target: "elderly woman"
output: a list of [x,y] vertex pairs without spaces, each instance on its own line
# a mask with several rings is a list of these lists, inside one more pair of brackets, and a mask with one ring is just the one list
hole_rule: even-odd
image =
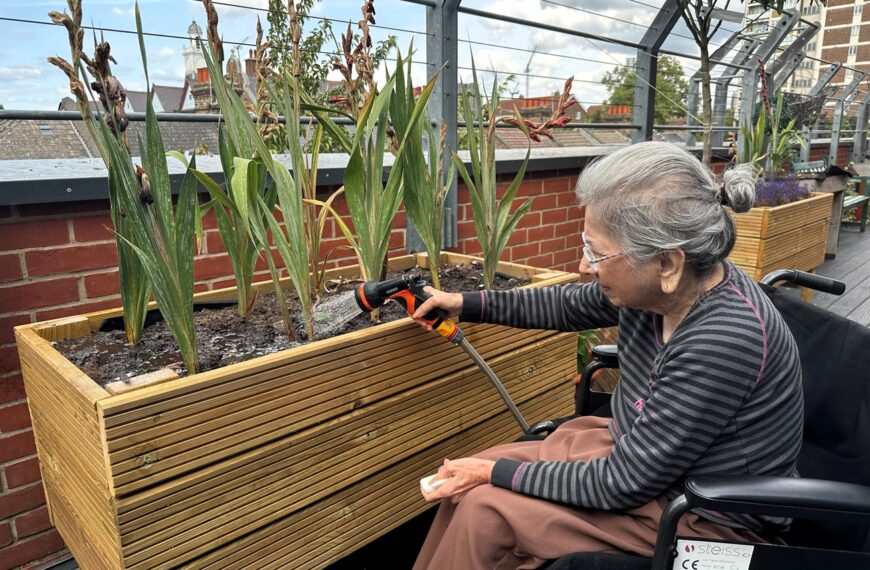
[[[501,445],[473,457],[444,461],[436,476],[446,481],[424,498],[442,503],[415,567],[421,569],[532,568],[575,551],[624,552],[652,556],[660,516],[668,501],[681,492],[685,478],[700,474],[743,474],[795,476],[802,431],[802,396],[798,355],[793,338],[774,306],[751,279],[725,259],[735,243],[735,227],[724,205],[738,212],[749,210],[754,197],[754,172],[738,167],[725,173],[724,189],[715,184],[710,172],[693,156],[671,144],[650,142],[619,149],[584,169],[577,184],[577,195],[586,212],[581,270],[592,282],[538,289],[450,294],[437,291],[417,312],[417,317],[437,306],[467,321],[497,323],[516,327],[574,331],[619,325],[621,379],[612,399],[613,419],[583,417],[566,422],[545,440]],[[682,518],[678,534],[709,539],[759,540],[755,532],[783,529],[789,520],[697,510]]]

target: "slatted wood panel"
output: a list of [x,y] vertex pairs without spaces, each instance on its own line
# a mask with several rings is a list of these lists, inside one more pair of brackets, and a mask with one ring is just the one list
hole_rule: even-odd
[[[505,410],[493,417],[471,426],[453,438],[441,442],[387,468],[376,476],[363,479],[357,484],[338,491],[237,541],[216,550],[188,564],[183,568],[322,568],[414,517],[429,506],[421,498],[418,482],[423,476],[433,473],[444,457],[463,457],[500,443],[511,441],[519,435],[515,421]],[[550,389],[518,405],[527,419],[551,417],[571,413],[571,386],[554,382]]]
[[[44,331],[49,338],[64,338],[71,333],[62,326],[43,328],[37,324],[16,328],[16,338],[46,494],[53,522],[63,531],[75,556],[101,562],[96,568],[120,566],[120,550],[111,503],[111,495],[103,450],[103,435],[96,409],[96,402],[109,395],[54,350],[39,333]],[[73,322],[72,327],[80,326],[78,322]]]
[[826,193],[814,193],[810,198],[789,204],[775,207],[761,207],[753,208],[749,212],[734,214],[732,216],[739,234],[750,237],[775,236],[802,226],[807,220],[812,221],[829,218],[834,194]]
[[[149,491],[119,502],[119,516],[126,566],[148,568],[193,558],[220,544],[226,543],[368,476],[375,476],[388,466],[456,434],[464,428],[501,412],[506,408],[496,392],[477,371],[465,370],[322,424],[256,450],[240,460],[232,459],[161,488],[157,493]],[[493,360],[491,365],[517,400],[522,402],[561,383],[566,400],[570,400],[569,380],[573,366],[560,355],[571,352],[572,335],[558,335]]]
[[[301,513],[322,514],[313,505],[368,480],[381,480],[400,502],[376,505],[386,515],[370,520],[370,533],[354,538],[357,525],[348,523],[335,532],[346,537],[341,552],[349,552],[420,511],[418,506],[399,504],[409,497],[405,484],[391,488],[387,474],[405,469],[404,462],[439,446],[460,450],[482,448],[508,439],[517,429],[491,427],[507,418],[502,401],[460,350],[407,320],[321,342],[214,371],[110,396],[62,357],[45,341],[83,336],[120,311],[105,311],[81,317],[22,327],[17,332],[31,402],[41,461],[57,471],[46,475],[46,486],[52,517],[83,568],[174,567],[221,547],[235,549],[265,526]],[[466,336],[497,369],[524,410],[552,390],[553,379],[569,380],[574,368],[574,336],[541,331],[518,331],[487,325],[466,325]],[[546,285],[573,281],[577,276],[504,263],[498,270]],[[559,416],[571,410],[570,385],[559,391],[559,405],[535,408],[531,418]],[[402,268],[427,265],[426,256],[404,256],[393,265]],[[199,295],[198,300],[234,299],[230,289]],[[469,430],[484,425],[488,436],[476,441]],[[443,256],[444,263],[467,262],[470,258],[451,254]],[[319,559],[329,554],[315,547],[309,556]],[[333,270],[328,277],[353,277]],[[329,465],[326,475],[316,466]],[[257,287],[271,289],[271,282]]]
[[806,200],[773,208],[753,208],[750,212],[733,215],[737,231],[737,241],[728,258],[756,280],[776,269],[791,268],[812,271],[824,262],[832,198],[831,194],[818,193]]

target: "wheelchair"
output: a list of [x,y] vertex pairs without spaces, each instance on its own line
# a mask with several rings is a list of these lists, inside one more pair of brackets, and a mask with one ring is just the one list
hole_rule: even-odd
[[[792,269],[772,273],[761,280],[762,288],[782,314],[796,341],[800,352],[804,394],[804,438],[797,465],[801,478],[746,476],[696,476],[686,480],[684,494],[672,500],[662,517],[653,559],[625,554],[597,553],[572,553],[548,564],[548,570],[689,570],[753,570],[808,569],[865,570],[870,568],[870,329],[788,295],[784,289],[772,286],[782,282],[839,295],[846,289],[842,282]],[[701,541],[676,536],[677,521],[684,513],[697,508],[726,512],[792,517],[794,521],[786,534],[770,537],[770,543],[736,543],[717,541]],[[582,373],[575,392],[576,415],[609,416],[609,394],[590,389],[593,373],[604,368],[618,368],[618,348],[612,344],[594,347],[591,361]],[[524,438],[542,438],[570,417],[534,424]]]

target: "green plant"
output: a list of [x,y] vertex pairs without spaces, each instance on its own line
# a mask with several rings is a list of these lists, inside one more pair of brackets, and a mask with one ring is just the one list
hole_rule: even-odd
[[[70,89],[75,98],[85,125],[96,144],[109,172],[108,181],[110,210],[119,262],[119,286],[122,303],[125,332],[127,341],[134,345],[139,342],[143,329],[148,302],[151,292],[141,261],[128,242],[132,237],[130,224],[126,223],[121,202],[121,193],[138,190],[124,188],[125,179],[117,174],[110,166],[110,141],[104,138],[105,132],[100,125],[105,119],[118,127],[109,129],[108,137],[117,140],[127,150],[125,129],[127,124],[124,108],[126,93],[118,80],[112,75],[108,58],[108,47],[102,48],[106,53],[96,52],[93,61],[83,53],[83,37],[81,0],[68,0],[71,16],[65,12],[50,12],[49,16],[55,24],[63,25],[67,29],[71,53],[71,62],[59,57],[49,57],[48,61],[63,71],[70,82]],[[100,105],[105,118],[93,115],[90,110],[86,76],[82,63],[84,59],[93,74],[95,87],[112,86],[100,99]]]
[[[233,141],[224,135],[224,128],[218,128],[219,151],[226,189],[223,188],[205,173],[194,169],[194,175],[210,194],[212,200],[203,207],[203,214],[210,209],[214,210],[219,232],[232,266],[237,288],[237,309],[240,316],[245,317],[253,307],[256,300],[255,290],[252,285],[255,268],[260,251],[251,234],[249,220],[251,213],[252,192],[263,197],[266,202],[275,205],[275,195],[266,188],[265,168],[257,168],[251,178],[246,164],[239,168],[235,158],[239,156],[251,156],[250,149],[237,149]],[[249,147],[248,141],[241,139],[241,143]]]
[[[193,260],[197,211],[196,182],[189,168],[182,182],[177,204],[174,210],[165,150],[154,110],[139,9],[136,2],[134,9],[142,62],[149,94],[146,101],[145,140],[138,143],[142,153],[142,165],[134,165],[122,134],[126,125],[123,109],[126,92],[110,71],[108,62],[112,60],[108,43],[102,42],[96,46],[93,61],[81,53],[81,44],[73,48],[74,60],[77,52],[95,80],[90,86],[100,95],[105,114],[104,120],[90,118],[90,124],[108,171],[114,195],[113,218],[117,215],[121,232],[116,225],[116,235],[137,257],[165,321],[177,342],[188,374],[200,371],[193,322]],[[66,25],[71,37],[81,41],[80,26],[81,16],[80,3],[70,0],[69,5],[76,16],[68,21],[56,13],[51,16]],[[81,82],[68,72],[74,92],[86,100]],[[134,310],[138,310],[139,299],[133,299]],[[51,61],[65,69],[62,62]]]
[[[440,288],[439,268],[443,229],[443,216],[446,196],[451,186],[455,171],[451,162],[445,180],[443,162],[446,133],[443,123],[437,139],[431,123],[422,119],[411,125],[416,104],[410,66],[412,50],[406,62],[402,60],[401,51],[397,55],[394,93],[390,101],[390,120],[395,133],[394,148],[398,148],[398,141],[406,141],[402,161],[405,208],[427,251],[434,287]],[[428,142],[428,149],[424,149],[424,136]]]
[[784,175],[788,169],[788,163],[794,155],[793,147],[797,145],[802,146],[806,144],[796,128],[796,118],[792,118],[783,128],[781,120],[784,102],[783,94],[779,93],[776,100],[775,106],[772,110],[766,97],[762,98],[764,103],[760,108],[754,127],[742,125],[743,143],[742,148],[738,150],[738,162],[753,165],[760,176],[766,178]]
[[763,162],[766,157],[766,150],[765,143],[766,135],[767,113],[760,112],[753,128],[748,124],[741,125],[740,129],[743,136],[743,145],[737,150],[737,162],[745,164],[751,164],[756,170],[760,174],[763,169]]
[[532,199],[525,200],[512,214],[510,210],[515,196],[523,179],[530,155],[529,149],[515,177],[499,201],[497,194],[497,181],[495,167],[495,131],[498,121],[497,113],[499,98],[497,77],[493,79],[493,85],[490,96],[485,99],[481,94],[475,65],[472,55],[472,91],[464,93],[460,100],[460,105],[463,115],[468,119],[467,138],[472,170],[469,174],[463,161],[456,152],[452,151],[454,164],[469,190],[475,228],[482,249],[484,282],[487,289],[492,288],[499,259],[512,232],[521,219],[530,210]]
[[785,127],[781,127],[784,98],[781,91],[777,97],[774,111],[772,115],[770,139],[767,148],[767,157],[765,170],[768,175],[775,175],[787,171],[789,161],[794,157],[793,145],[805,146],[805,142],[795,126],[797,118],[792,118]]
[[[276,199],[275,191],[267,187],[266,169],[263,164],[255,165],[254,170],[250,171],[247,164],[237,164],[236,157],[253,157],[255,144],[245,136],[226,136],[224,126],[218,125],[218,148],[224,179],[224,189],[205,173],[194,169],[194,173],[198,180],[209,192],[211,199],[202,209],[202,216],[210,209],[214,210],[220,236],[228,255],[236,282],[238,314],[243,318],[250,312],[256,302],[256,293],[253,284],[254,273],[261,248],[251,232],[250,216],[260,214],[259,226],[265,223],[262,212],[251,209],[257,206],[253,195],[261,196],[267,204],[274,206]],[[264,88],[260,84],[262,79],[264,46],[261,42],[262,30],[258,19],[256,44],[258,81],[258,97]],[[260,131],[265,142],[272,136],[273,116],[261,109],[258,115],[260,119]],[[238,116],[232,115],[227,120],[227,127],[238,129]]]
[[515,227],[531,207],[532,200],[528,199],[511,213],[511,207],[525,173],[530,154],[530,147],[516,175],[500,199],[497,194],[497,183],[495,163],[495,128],[501,123],[520,128],[531,141],[540,141],[542,136],[553,139],[550,129],[567,125],[570,119],[564,112],[576,102],[570,94],[573,78],[566,80],[560,99],[551,117],[542,123],[536,123],[521,117],[517,111],[513,117],[497,115],[500,97],[498,86],[498,77],[494,77],[490,95],[486,98],[481,95],[475,63],[472,55],[472,90],[464,92],[460,100],[460,107],[464,116],[468,119],[468,144],[472,169],[470,174],[457,152],[452,150],[453,161],[469,190],[476,233],[482,249],[484,281],[487,288],[492,288],[499,260]]
[[[384,152],[387,148],[389,116],[391,102],[399,76],[404,81],[403,63],[387,77],[379,92],[372,76],[373,60],[370,53],[371,41],[368,35],[368,24],[374,23],[372,2],[368,0],[363,6],[363,18],[360,22],[362,33],[356,47],[351,45],[350,32],[342,37],[345,64],[337,63],[344,78],[345,95],[339,98],[350,112],[346,113],[321,106],[303,92],[304,102],[303,108],[310,111],[324,128],[339,144],[342,151],[350,155],[345,174],[344,193],[356,235],[336,216],[336,222],[356,253],[363,279],[379,279],[383,277],[393,221],[402,201],[402,186],[404,158],[410,136],[390,139],[396,159],[384,183],[383,178]],[[405,118],[408,133],[412,132],[425,113],[425,108],[436,81],[433,77],[424,87]],[[331,119],[330,114],[340,113],[353,121],[355,129],[353,137]]]
[[[274,283],[289,339],[296,340],[280,283],[279,272],[274,262],[268,240],[269,231],[288,272],[302,307],[303,318],[309,338],[313,338],[312,296],[309,275],[309,258],[304,227],[304,209],[300,174],[304,168],[304,161],[295,162],[302,153],[291,153],[294,172],[292,176],[281,163],[275,160],[252,120],[241,97],[223,81],[214,79],[212,86],[227,125],[227,138],[233,151],[233,185],[238,183],[242,188],[235,193],[240,197],[240,222],[264,252]],[[209,49],[203,52],[211,78],[222,78],[222,43],[217,31],[218,17],[211,0],[203,0],[208,17]],[[273,187],[269,192],[261,193],[261,166],[271,179]],[[280,204],[283,227],[276,218],[272,205],[276,202]],[[288,127],[298,129],[298,115],[287,117]],[[290,142],[299,141],[299,136],[289,136]],[[270,205],[273,193],[276,198]]]
[[592,355],[592,349],[598,341],[598,329],[590,329],[577,332],[576,357],[578,374],[582,373],[586,366],[591,361]]

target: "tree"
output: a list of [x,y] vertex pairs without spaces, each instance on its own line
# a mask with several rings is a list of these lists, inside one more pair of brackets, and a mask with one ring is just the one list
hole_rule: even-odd
[[[710,166],[712,155],[712,109],[709,44],[711,39],[719,29],[721,21],[714,18],[714,8],[717,8],[717,0],[677,0],[677,4],[680,9],[681,16],[699,47],[700,53],[701,96],[703,107],[702,115],[703,125],[703,147],[702,160],[705,165]],[[764,10],[774,8],[779,11],[783,10],[784,0],[759,0]],[[825,0],[809,0],[810,4],[815,3],[824,4]],[[727,0],[724,8],[726,11],[731,0]]]
[[[685,104],[687,96],[688,84],[684,76],[683,68],[675,58],[670,56],[661,56],[658,60],[656,88],[658,92],[656,98],[654,115],[656,123],[663,124],[670,118],[685,115]],[[629,66],[619,66],[603,75],[602,82],[607,88],[609,97],[605,104],[612,105],[633,105],[634,101],[636,76],[634,68]]]

